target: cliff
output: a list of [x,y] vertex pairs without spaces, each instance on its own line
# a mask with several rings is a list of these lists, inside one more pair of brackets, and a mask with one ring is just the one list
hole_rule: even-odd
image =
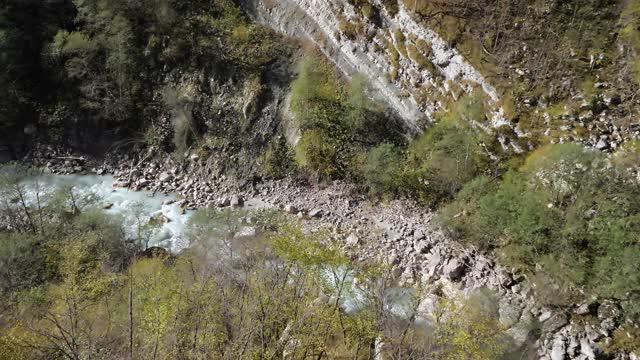
[[292,0],[272,1],[242,0],[241,4],[255,20],[290,36],[312,41],[348,77],[360,72],[368,78],[379,99],[386,102],[389,106],[404,122],[410,131],[419,132],[422,128],[424,119],[432,120],[435,112],[449,102],[454,101],[464,94],[470,94],[477,88],[483,92],[492,111],[490,115],[492,128],[507,124],[497,104],[499,97],[497,91],[456,49],[451,47],[435,32],[418,24],[401,5],[397,14],[390,15],[381,4],[375,18],[369,19],[358,13],[354,7],[345,1],[333,0]]

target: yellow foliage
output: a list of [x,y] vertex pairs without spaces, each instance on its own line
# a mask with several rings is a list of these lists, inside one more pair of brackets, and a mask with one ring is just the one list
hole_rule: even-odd
[[437,358],[447,360],[456,360],[460,359],[473,360],[491,360],[499,358],[506,352],[505,329],[499,322],[495,315],[488,314],[478,305],[473,303],[469,300],[463,301],[457,301],[444,299],[439,302],[436,312],[436,319],[435,342],[441,349]]
[[606,347],[607,351],[612,353],[619,352],[640,352],[640,327],[631,325],[625,325],[615,330],[613,334],[613,341],[609,343]]
[[524,163],[520,169],[522,171],[528,171],[535,168],[541,160],[545,158],[553,148],[553,145],[549,144],[540,147],[533,151],[525,158]]

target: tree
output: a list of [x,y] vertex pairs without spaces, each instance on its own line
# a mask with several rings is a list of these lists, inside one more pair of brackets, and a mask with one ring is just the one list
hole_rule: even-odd
[[500,324],[495,314],[489,312],[472,299],[455,299],[451,300],[443,299],[439,302],[435,314],[435,323],[434,341],[436,357],[440,359],[457,359],[484,360],[497,359],[506,353],[508,343],[506,342],[505,329]]
[[55,80],[52,73],[47,71],[41,55],[48,39],[60,28],[64,26],[72,15],[72,6],[69,0],[52,3],[33,0],[5,2],[0,6],[0,70],[0,81],[3,85],[0,89],[0,136],[6,137],[18,129],[21,133],[23,126],[38,121],[38,112],[36,104],[44,101],[55,86]]
[[139,85],[134,72],[138,66],[137,60],[133,54],[133,30],[125,11],[125,5],[118,1],[99,1],[78,0],[74,2],[78,11],[77,22],[84,26],[72,32],[64,30],[58,32],[51,46],[50,54],[63,63],[68,78],[76,83],[82,96],[81,104],[87,109],[95,110],[105,118],[123,121],[131,115],[134,105],[133,100],[137,94]]
[[135,235],[135,239],[139,244],[143,246],[145,250],[149,248],[149,243],[154,233],[161,224],[146,215],[146,204],[142,201],[137,201],[130,204],[128,211],[134,222]]
[[60,252],[61,259],[58,271],[62,279],[60,283],[48,285],[46,292],[46,303],[42,306],[33,307],[30,314],[32,318],[24,319],[24,325],[28,335],[18,340],[22,344],[39,350],[46,354],[58,354],[67,358],[79,360],[95,352],[104,340],[100,335],[103,326],[108,326],[110,309],[103,309],[103,305],[109,306],[109,302],[101,302],[108,297],[116,274],[103,273],[100,269],[101,254],[90,251],[97,241],[96,237],[88,234],[87,236],[67,238]]

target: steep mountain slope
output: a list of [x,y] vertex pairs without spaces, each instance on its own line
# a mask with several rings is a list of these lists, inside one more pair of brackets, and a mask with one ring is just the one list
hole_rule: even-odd
[[414,131],[424,127],[420,120],[424,116],[429,119],[436,110],[450,108],[450,104],[464,94],[479,90],[483,93],[486,107],[486,123],[478,124],[514,141],[507,146],[516,151],[530,149],[540,143],[578,141],[603,149],[613,148],[639,134],[637,86],[634,74],[637,32],[632,17],[635,2],[605,1],[539,1],[528,4],[510,1],[397,1],[297,0],[275,1],[241,0],[243,5],[255,19],[284,33],[313,41],[347,76],[360,72],[370,78],[379,95]]

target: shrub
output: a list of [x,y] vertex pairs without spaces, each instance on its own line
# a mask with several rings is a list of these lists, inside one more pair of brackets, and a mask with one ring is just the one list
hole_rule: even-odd
[[340,172],[338,165],[338,156],[337,145],[333,139],[324,131],[316,129],[312,129],[304,132],[296,148],[296,161],[299,166],[308,171],[318,180],[328,180],[336,178]]
[[[622,28],[620,35],[623,40],[632,47],[633,52],[640,52],[640,0],[629,0],[622,12],[620,18],[620,24]],[[640,62],[636,57],[631,62],[631,71],[637,83],[640,83]]]
[[[520,169],[508,172],[499,185],[482,192],[478,190],[487,180],[471,181],[458,195],[456,201],[441,212],[442,222],[453,231],[477,244],[492,247],[503,262],[532,272],[544,283],[552,284],[567,296],[581,296],[577,288],[585,290],[585,296],[595,295],[629,300],[628,313],[637,313],[640,303],[640,245],[637,241],[637,234],[640,229],[640,205],[636,200],[640,194],[640,186],[627,180],[626,175],[608,166],[603,154],[575,144],[563,144],[543,147],[531,154]],[[457,210],[467,212],[461,215]]]
[[436,73],[436,69],[432,62],[413,44],[407,45],[407,50],[409,58],[414,62],[422,69],[424,69],[432,73]]
[[460,108],[447,115],[410,145],[408,152],[408,167],[406,171],[407,187],[408,192],[415,195],[428,203],[434,204],[440,201],[451,197],[466,183],[489,167],[489,159],[482,145],[482,135],[471,127],[463,118],[467,117],[465,108]]
[[508,343],[504,328],[499,322],[495,312],[488,309],[475,298],[471,297],[462,301],[442,300],[436,305],[435,314],[436,322],[434,336],[435,343],[440,349],[434,353],[435,358],[448,360],[461,359],[472,359],[485,360],[502,358],[508,349]]
[[617,150],[613,156],[613,160],[614,164],[620,167],[624,171],[630,171],[632,172],[640,170],[640,140],[630,140],[626,142]]
[[349,88],[348,97],[346,100],[346,104],[348,108],[345,118],[345,122],[347,126],[354,131],[361,131],[367,127],[368,114],[367,113],[369,107],[371,107],[371,102],[366,94],[368,85],[367,80],[362,74],[356,74],[353,78]]
[[351,166],[359,162],[359,154],[367,151],[368,148],[383,142],[400,142],[398,130],[390,128],[382,108],[368,97],[367,79],[361,75],[355,75],[348,88],[341,80],[326,64],[315,58],[309,56],[299,64],[299,75],[292,85],[291,109],[298,126],[303,132],[303,136],[296,150],[296,162],[313,177],[324,180],[342,178],[346,175],[352,175],[355,180],[359,175],[360,168]]
[[368,97],[369,84],[367,78],[360,74],[356,74],[352,80],[348,90],[347,96],[344,102],[344,115],[341,116],[341,121],[347,132],[359,142],[367,144],[376,144],[388,140],[395,140],[396,132],[390,129],[388,125],[388,119],[384,116],[383,109]]
[[172,113],[173,139],[174,148],[176,155],[180,158],[184,155],[189,146],[193,133],[192,105],[189,96],[181,94],[178,90],[168,87],[163,90],[163,98],[165,105]]
[[393,17],[394,16],[399,12],[399,9],[398,0],[383,0],[382,2],[389,15]]
[[357,39],[359,31],[359,27],[357,23],[353,22],[346,18],[342,17],[341,17],[339,21],[339,28],[341,33],[348,39],[353,41]]
[[291,174],[294,170],[295,164],[293,160],[293,152],[284,137],[280,137],[270,144],[264,155],[264,163],[263,168],[266,175],[273,178],[281,178]]
[[298,123],[301,128],[309,128],[320,125],[325,125],[334,119],[339,119],[340,107],[343,91],[341,82],[328,66],[317,59],[312,57],[306,57],[299,65],[299,73],[297,78],[292,84],[291,93],[291,109]]
[[496,229],[481,222],[478,216],[472,216],[479,205],[479,199],[486,195],[494,193],[498,184],[496,179],[485,176],[479,176],[466,184],[456,196],[454,201],[441,208],[434,221],[439,225],[444,227],[453,238],[462,241],[470,242],[482,249],[487,249],[491,246],[498,235]]
[[10,292],[14,292],[42,284],[48,277],[48,272],[45,265],[46,261],[46,255],[41,245],[42,239],[38,236],[29,234],[9,233],[0,233],[0,293],[4,296]]
[[612,341],[606,345],[605,350],[609,353],[613,354],[617,352],[640,352],[640,327],[632,325],[625,325],[615,330],[612,337],[614,341]]
[[373,148],[369,153],[367,157],[367,161],[364,168],[364,177],[368,185],[372,195],[381,195],[387,193],[395,193],[399,185],[400,172],[403,159],[400,153],[394,145],[386,143]]

